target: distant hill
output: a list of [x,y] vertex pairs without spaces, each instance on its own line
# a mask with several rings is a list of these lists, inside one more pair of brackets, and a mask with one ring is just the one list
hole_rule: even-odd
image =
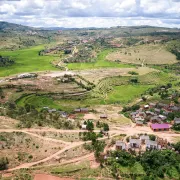
[[11,23],[0,21],[0,31],[25,31],[36,30],[36,28],[25,26],[17,24]]

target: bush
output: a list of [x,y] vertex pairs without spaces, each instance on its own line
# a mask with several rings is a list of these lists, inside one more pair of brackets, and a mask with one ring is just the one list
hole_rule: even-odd
[[4,157],[0,158],[0,170],[4,170],[8,168],[8,164],[9,164],[7,157]]

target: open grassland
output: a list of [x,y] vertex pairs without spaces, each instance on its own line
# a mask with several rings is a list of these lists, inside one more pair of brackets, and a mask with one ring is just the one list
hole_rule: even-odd
[[130,65],[125,64],[109,61],[107,60],[106,57],[108,54],[113,52],[115,50],[110,49],[106,49],[99,53],[97,57],[96,62],[88,63],[70,63],[68,64],[68,68],[72,70],[80,70],[87,69],[104,68],[111,68],[109,67],[113,68],[116,67],[120,68],[124,68],[133,67]]
[[113,90],[108,94],[106,99],[104,101],[109,104],[116,103],[118,103],[123,104],[128,103],[132,100],[139,97],[142,94],[147,90],[150,88],[154,87],[150,85],[123,85],[121,86],[117,86],[113,87]]
[[110,53],[111,54],[107,55],[107,59],[110,61],[114,61],[118,60],[124,63],[137,64],[141,64],[143,63],[144,65],[149,64],[170,64],[177,63],[176,56],[166,50],[166,47],[162,45],[158,45],[151,44],[147,45],[144,45],[134,46],[126,48],[119,49],[118,51]]
[[0,67],[0,77],[4,76],[8,76],[14,74],[25,72],[32,72],[41,71],[52,70],[56,70],[56,68],[52,66],[51,61],[54,60],[54,57],[48,56],[40,56],[38,55],[39,51],[43,49],[45,47],[42,45],[40,46],[36,46],[31,48],[13,51],[0,51],[0,55],[10,57],[10,58],[15,60],[15,64],[11,66],[7,67]]

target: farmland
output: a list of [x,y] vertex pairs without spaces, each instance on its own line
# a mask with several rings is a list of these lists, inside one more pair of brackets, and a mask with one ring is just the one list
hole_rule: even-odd
[[12,51],[0,51],[0,53],[1,55],[10,57],[15,60],[15,62],[12,66],[6,67],[0,67],[0,77],[7,76],[24,72],[32,72],[43,71],[52,70],[56,70],[56,68],[52,66],[51,61],[54,60],[54,57],[47,56],[49,57],[42,56],[38,56],[38,52],[44,47],[41,45],[39,46],[33,47],[31,48],[18,50]]

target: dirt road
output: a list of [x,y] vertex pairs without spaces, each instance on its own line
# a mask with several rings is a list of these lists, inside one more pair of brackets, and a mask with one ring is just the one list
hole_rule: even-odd
[[[51,128],[46,129],[48,128],[35,129],[31,128],[33,129],[24,129],[20,130],[14,129],[0,129],[0,132],[21,132],[34,136],[43,140],[55,142],[57,143],[61,143],[65,144],[65,147],[57,152],[41,160],[34,162],[30,163],[26,163],[16,167],[8,170],[8,172],[24,168],[29,168],[36,165],[46,162],[54,158],[55,158],[62,153],[66,152],[66,151],[71,149],[82,145],[86,143],[90,143],[90,141],[85,142],[83,141],[79,142],[75,142],[71,143],[72,142],[67,142],[60,140],[49,138],[35,134],[35,132],[51,132],[70,133],[75,133],[84,132],[84,130],[59,130]],[[109,136],[110,139],[115,136],[122,134],[126,134],[129,136],[136,134],[146,133],[149,134],[153,134],[160,137],[164,139],[166,139],[170,142],[171,142],[173,137],[179,137],[180,139],[180,134],[176,134],[176,133],[170,131],[168,132],[154,132],[148,127],[138,127],[128,126],[126,127],[111,127],[111,130],[109,131],[110,137]],[[83,160],[86,156],[85,157],[83,156],[84,157],[80,157],[64,162],[65,163],[71,163]],[[108,138],[109,137],[103,137],[98,140],[104,140]],[[92,155],[88,154],[87,157]],[[99,130],[96,130],[96,132],[99,132]]]

